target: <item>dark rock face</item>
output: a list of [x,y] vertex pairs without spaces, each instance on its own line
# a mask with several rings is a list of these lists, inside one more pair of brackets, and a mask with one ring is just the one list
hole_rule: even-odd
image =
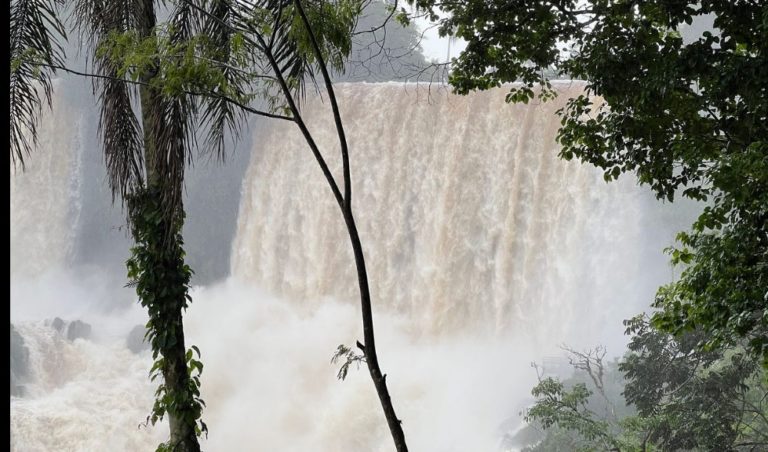
[[29,352],[27,348],[24,344],[24,340],[20,333],[14,327],[11,323],[10,339],[11,343],[10,354],[10,366],[11,378],[10,382],[11,390],[11,396],[20,396],[24,395],[24,385],[28,379],[30,371],[29,366]]
[[136,325],[130,332],[126,340],[126,345],[128,349],[137,354],[141,352],[150,348],[150,344],[143,340],[146,332],[146,329],[144,325]]
[[55,330],[61,333],[63,333],[66,322],[62,319],[58,317],[55,317],[51,323],[51,327]]
[[66,337],[68,341],[73,341],[80,338],[85,339],[89,339],[91,335],[92,326],[80,320],[76,320],[69,323],[67,327]]
[[80,320],[76,320],[71,322],[68,322],[56,316],[50,323],[51,328],[67,338],[67,340],[72,341],[76,339],[90,339],[92,329],[91,325]]

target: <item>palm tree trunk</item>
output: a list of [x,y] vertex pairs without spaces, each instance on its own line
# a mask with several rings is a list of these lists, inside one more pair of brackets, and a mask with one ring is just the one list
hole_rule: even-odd
[[[162,371],[166,393],[173,402],[166,405],[170,431],[170,450],[177,452],[199,452],[200,448],[195,429],[196,416],[190,416],[190,404],[185,402],[189,395],[190,379],[185,358],[186,352],[182,314],[183,308],[186,304],[186,282],[172,276],[179,274],[179,265],[184,266],[183,257],[179,259],[168,259],[168,255],[174,256],[173,252],[166,254],[162,250],[181,250],[181,243],[174,232],[181,229],[182,215],[175,215],[161,222],[161,231],[159,235],[165,242],[154,248],[158,250],[155,271],[162,275],[170,275],[170,278],[157,277],[162,281],[156,288],[156,292],[165,291],[174,295],[163,297],[166,304],[160,324],[170,334],[169,339],[159,346],[164,362]],[[150,85],[157,73],[156,69],[140,75],[142,84],[140,91],[142,122],[144,137],[146,178],[149,196],[155,196],[157,205],[163,205],[163,188],[180,189],[180,187],[162,187],[168,183],[157,168],[157,159],[163,157],[157,155],[158,133],[164,128],[163,101],[162,92],[157,88]],[[156,19],[153,0],[141,0],[141,20],[139,24],[139,34],[142,39],[148,38],[154,34]],[[158,292],[157,298],[161,298]]]

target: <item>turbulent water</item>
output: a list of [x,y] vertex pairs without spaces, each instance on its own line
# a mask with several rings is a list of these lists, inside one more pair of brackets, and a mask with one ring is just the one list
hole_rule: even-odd
[[[398,84],[342,84],[337,92],[350,144],[355,211],[368,264],[381,361],[412,451],[497,451],[517,426],[535,376],[528,363],[551,353],[562,341],[580,347],[603,343],[617,355],[623,346],[621,319],[645,309],[656,286],[671,277],[660,251],[684,221],[662,209],[629,178],[608,185],[594,168],[557,159],[555,111],[582,89],[578,83],[562,83],[555,102],[505,105],[503,89],[459,98],[441,89]],[[366,370],[353,370],[345,382],[337,381],[330,357],[338,344],[352,345],[361,335],[353,262],[339,210],[310,152],[293,124],[272,123],[258,127],[242,194],[231,261],[231,278],[193,291],[194,302],[185,319],[189,340],[204,351],[203,397],[209,405],[204,416],[212,435],[203,443],[206,450],[352,451],[391,450],[390,438]],[[55,137],[60,155],[39,156],[26,173],[12,175],[12,259],[12,318],[28,346],[32,372],[23,397],[11,397],[11,449],[18,451],[114,451],[151,450],[165,435],[166,426],[136,428],[151,408],[152,386],[145,377],[151,360],[147,353],[131,354],[124,344],[129,329],[145,320],[138,306],[110,315],[96,308],[113,296],[94,269],[84,274],[55,270],[71,261],[72,219],[83,193],[77,194],[77,135],[75,128],[62,129],[55,115],[45,120],[45,137]],[[334,173],[340,177],[338,146],[328,104],[314,96],[304,106],[305,117]],[[93,323],[93,338],[67,341],[43,322],[55,316]],[[30,280],[16,275],[23,271],[38,276]],[[225,220],[211,214],[211,227]]]

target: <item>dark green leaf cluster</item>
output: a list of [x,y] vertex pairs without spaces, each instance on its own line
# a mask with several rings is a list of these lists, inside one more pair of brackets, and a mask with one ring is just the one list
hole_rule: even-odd
[[599,347],[587,353],[581,353],[566,349],[575,373],[564,381],[553,377],[539,377],[539,384],[531,391],[536,400],[535,404],[523,413],[529,425],[507,440],[518,447],[528,445],[524,450],[531,452],[538,451],[559,451],[636,450],[633,446],[637,444],[637,430],[628,428],[624,424],[634,417],[635,411],[624,404],[620,394],[624,383],[621,375],[617,370],[617,362],[603,362],[605,348]]
[[618,367],[626,379],[624,394],[626,401],[636,407],[640,417],[655,420],[647,435],[649,441],[664,450],[752,450],[768,447],[768,420],[765,416],[768,409],[768,384],[765,373],[757,361],[741,347],[720,347],[712,351],[702,351],[698,344],[707,340],[706,333],[695,331],[676,337],[656,329],[645,316],[638,316],[625,322],[627,333],[632,335],[627,354]]
[[359,368],[360,364],[365,362],[365,358],[364,354],[356,353],[353,349],[342,344],[338,346],[336,351],[332,357],[331,362],[335,364],[339,361],[343,361],[337,374],[337,378],[340,380],[344,380],[348,374],[349,368],[351,364],[356,363]]
[[[705,350],[715,350],[720,347],[744,343],[748,351],[762,358],[763,364],[768,369],[768,236],[765,232],[768,211],[764,208],[761,214],[739,214],[735,210],[723,215],[723,205],[707,209],[692,232],[679,234],[678,239],[683,248],[672,250],[673,261],[686,264],[679,280],[659,289],[654,304],[660,310],[652,316],[654,323],[662,329],[679,334],[689,331],[702,330],[708,332],[707,337],[698,344]],[[712,218],[722,216],[728,219],[714,232],[706,232],[700,222],[720,221]]]
[[527,451],[569,451],[574,450],[597,451],[753,451],[766,449],[768,445],[768,383],[765,371],[753,355],[746,353],[744,347],[721,347],[714,351],[702,351],[698,345],[707,335],[700,331],[687,333],[677,337],[655,328],[647,316],[640,315],[624,322],[631,339],[626,353],[620,361],[603,364],[599,355],[571,354],[579,359],[570,359],[576,371],[565,381],[544,377],[532,391],[537,401],[526,413],[526,420],[531,424],[509,440],[512,444],[527,445]]
[[567,390],[561,381],[553,378],[545,378],[532,390],[532,394],[537,398],[537,403],[527,411],[525,418],[527,422],[538,421],[545,430],[555,425],[562,429],[575,431],[585,440],[585,444],[603,443],[606,450],[615,447],[614,440],[609,432],[609,426],[607,422],[596,418],[587,407],[588,400],[591,394],[584,383],[578,383]]
[[[135,245],[127,262],[128,275],[133,282],[141,305],[147,309],[149,320],[146,325],[147,331],[145,338],[150,344],[155,361],[150,371],[150,378],[154,381],[159,375],[164,377],[156,392],[156,399],[151,413],[147,420],[153,425],[168,413],[173,413],[175,418],[188,425],[199,435],[207,432],[207,426],[200,419],[204,402],[200,397],[200,376],[204,366],[195,356],[199,357],[199,349],[194,346],[180,359],[168,359],[180,350],[184,350],[184,345],[177,342],[183,339],[182,312],[187,308],[191,298],[188,292],[192,270],[184,262],[183,242],[180,232],[183,218],[177,218],[173,225],[168,224],[158,195],[152,188],[136,192],[127,198]],[[170,228],[173,232],[170,244],[167,232]],[[182,378],[169,378],[172,374]],[[169,384],[180,380],[181,384]]]

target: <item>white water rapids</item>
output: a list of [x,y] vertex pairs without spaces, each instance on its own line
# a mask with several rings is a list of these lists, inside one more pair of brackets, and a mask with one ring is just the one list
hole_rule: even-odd
[[[498,451],[516,427],[536,376],[528,363],[558,353],[556,346],[565,342],[578,348],[604,344],[616,355],[624,348],[621,320],[646,309],[657,286],[671,278],[661,251],[686,221],[662,208],[628,176],[608,185],[593,167],[557,159],[555,111],[582,89],[578,83],[560,83],[561,97],[543,104],[507,105],[503,89],[459,97],[440,89],[398,84],[348,84],[337,89],[351,151],[354,208],[368,264],[380,360],[411,451]],[[367,369],[352,369],[346,381],[338,381],[330,357],[338,344],[351,345],[362,336],[352,255],[339,210],[307,146],[293,123],[267,123],[256,130],[249,169],[244,180],[229,279],[195,290],[186,318],[187,342],[202,349],[204,417],[211,434],[202,446],[209,451],[387,451],[393,448]],[[69,264],[78,203],[77,180],[90,176],[78,173],[78,128],[56,110],[43,121],[44,146],[31,156],[27,172],[12,174],[11,220],[12,262],[12,319],[29,349],[31,374],[24,397],[11,397],[11,449],[17,451],[149,451],[168,434],[166,425],[137,428],[150,412],[154,387],[146,378],[152,357],[127,351],[124,339],[132,326],[146,322],[139,306],[107,311],[98,308],[118,291],[105,285],[95,268],[84,274]],[[302,110],[335,174],[340,176],[338,146],[328,103],[312,96]],[[67,341],[43,323],[53,316],[84,320],[94,325],[92,338]]]

